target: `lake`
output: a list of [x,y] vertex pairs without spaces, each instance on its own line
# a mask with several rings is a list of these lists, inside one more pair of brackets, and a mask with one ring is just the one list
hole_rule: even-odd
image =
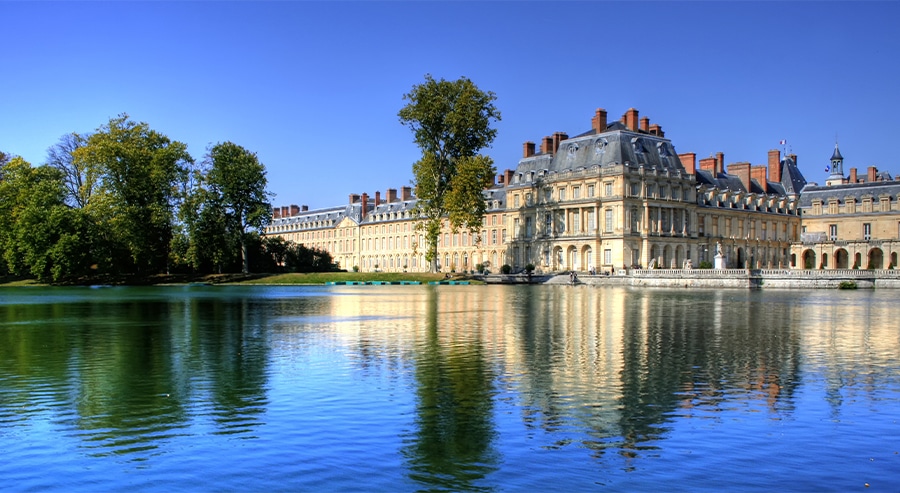
[[875,290],[679,290],[576,286],[490,286],[213,286],[209,287],[0,288],[0,481],[3,491],[481,491],[897,491],[900,484],[900,325],[896,292]]

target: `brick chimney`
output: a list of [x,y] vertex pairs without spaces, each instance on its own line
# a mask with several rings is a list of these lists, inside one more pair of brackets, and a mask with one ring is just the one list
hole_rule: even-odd
[[541,148],[541,154],[552,154],[553,150],[552,149],[552,138],[548,136],[542,137]]
[[721,174],[725,172],[724,159],[724,153],[722,152],[717,152],[716,155],[716,162],[717,174]]
[[639,112],[635,108],[631,108],[625,112],[625,124],[627,128],[633,131],[638,131],[638,126]]
[[397,190],[395,189],[391,188],[387,189],[387,194],[386,203],[392,203],[397,201]]
[[349,194],[349,203],[352,204],[353,204],[359,201],[360,198],[358,194]]
[[607,127],[607,114],[606,110],[602,108],[598,108],[595,113],[595,115],[592,119],[592,127],[596,133],[601,133],[605,131]]
[[280,207],[274,207],[272,211],[272,215],[273,219],[279,219],[281,216],[281,211]]
[[380,191],[376,191],[375,194],[374,202],[374,206],[377,207],[381,204],[381,196]]
[[699,161],[700,166],[700,170],[708,171],[713,174],[714,179],[717,175],[716,168],[716,159],[713,157],[707,157],[709,158],[704,158]]
[[407,201],[411,200],[412,196],[412,188],[409,186],[403,186],[405,187],[401,187],[401,200],[403,201]]
[[290,208],[287,206],[282,206],[281,209],[281,217],[285,218],[286,217],[290,217]]
[[873,183],[876,181],[876,177],[877,169],[875,166],[869,166],[868,169],[867,176],[867,180],[869,183]]
[[656,124],[652,124],[649,128],[649,133],[656,136],[663,137],[665,135],[660,125]]
[[640,130],[644,131],[649,133],[650,125],[650,121],[648,117],[644,117],[640,118]]
[[781,165],[780,150],[774,149],[768,151],[768,172],[770,177],[772,181],[780,183],[782,178]]
[[681,163],[688,173],[692,174],[696,174],[696,153],[685,153],[683,154],[679,154],[678,156],[681,162]]
[[504,180],[507,186],[511,184],[514,174],[514,170],[510,169],[506,169],[504,172]]
[[854,167],[850,168],[850,169],[848,182],[852,184],[858,183],[857,169]]
[[290,214],[291,216],[295,216],[298,215],[300,211],[299,206],[293,204],[291,205],[290,206]]
[[526,141],[523,145],[523,158],[527,158],[533,156],[535,153],[535,143],[530,141]]
[[308,205],[302,205],[300,209],[300,212],[307,212],[309,209]]
[[557,152],[561,142],[569,138],[566,133],[560,132],[555,132],[552,137],[552,151],[554,154]]
[[744,162],[740,163],[733,163],[728,165],[728,174],[734,175],[740,179],[743,185],[745,190],[749,192],[751,189],[750,185],[751,173],[751,166],[749,162]]
[[361,198],[361,219],[365,218],[367,214],[368,197],[368,193],[362,193]]
[[755,180],[760,186],[763,192],[767,194],[768,193],[767,178],[767,165],[755,165],[751,167],[751,179]]

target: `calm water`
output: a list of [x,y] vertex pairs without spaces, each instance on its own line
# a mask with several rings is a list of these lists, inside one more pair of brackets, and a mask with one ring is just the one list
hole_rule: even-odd
[[328,287],[23,288],[0,290],[0,484],[2,491],[522,491],[899,491],[900,482],[900,314],[895,291],[760,291],[645,290],[558,286],[364,286]]

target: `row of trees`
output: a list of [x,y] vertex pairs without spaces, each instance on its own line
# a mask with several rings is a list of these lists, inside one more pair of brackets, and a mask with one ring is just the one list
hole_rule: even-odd
[[271,219],[265,168],[255,154],[230,141],[211,146],[202,160],[196,163],[185,145],[121,114],[89,135],[68,134],[48,150],[48,162],[35,167],[20,157],[0,153],[0,273],[34,277],[41,281],[61,282],[94,275],[148,275],[178,272],[199,273],[330,269],[332,263],[329,254],[282,241],[258,236]]

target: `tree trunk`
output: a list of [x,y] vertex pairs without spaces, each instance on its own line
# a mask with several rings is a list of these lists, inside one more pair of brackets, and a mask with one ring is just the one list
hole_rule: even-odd
[[245,238],[242,238],[241,241],[242,266],[242,273],[246,274],[249,273],[249,263],[247,243]]

